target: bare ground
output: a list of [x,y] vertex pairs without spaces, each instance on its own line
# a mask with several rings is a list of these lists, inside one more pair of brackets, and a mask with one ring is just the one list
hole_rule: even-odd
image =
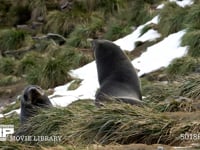
[[27,84],[24,80],[19,81],[18,83],[11,85],[5,86],[1,86],[0,89],[0,107],[1,107],[10,103],[16,100],[17,96],[20,95],[24,88]]

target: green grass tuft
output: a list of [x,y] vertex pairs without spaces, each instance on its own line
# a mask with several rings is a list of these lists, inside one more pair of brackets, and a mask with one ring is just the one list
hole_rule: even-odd
[[0,86],[5,86],[14,84],[21,80],[21,78],[11,75],[7,75],[2,77],[0,74]]
[[200,98],[200,81],[199,76],[195,76],[193,77],[189,77],[191,78],[187,79],[187,81],[180,86],[180,91],[179,95],[182,96],[183,96],[194,99],[195,100],[199,100]]
[[167,70],[166,70],[169,75],[188,75],[192,73],[192,72],[196,72],[199,66],[200,60],[200,59],[191,57],[190,56],[186,56],[184,57],[175,59],[167,68]]
[[131,24],[135,26],[138,26],[145,23],[146,21],[151,20],[149,19],[153,16],[152,15],[150,12],[150,7],[149,3],[144,0],[139,0],[141,1],[133,1],[128,4],[130,6],[127,9],[128,12],[125,14],[123,15],[125,15],[129,18],[128,21],[129,19],[129,24]]
[[88,48],[90,46],[90,42],[86,39],[89,38],[91,32],[90,32],[89,28],[86,27],[88,26],[83,25],[79,25],[78,27],[77,25],[75,29],[69,36],[68,44],[71,46],[76,47]]
[[16,74],[17,70],[17,60],[13,59],[15,58],[6,57],[4,58],[0,58],[0,72],[6,75],[12,75]]
[[182,41],[182,45],[187,46],[189,46],[189,49],[188,54],[193,57],[199,57],[200,55],[200,30],[192,30],[194,31],[189,31],[183,36]]
[[[30,119],[28,124],[21,127],[18,131],[19,134],[30,135],[41,135],[41,134],[49,136],[56,135],[62,136],[62,143],[54,143],[56,144],[60,144],[85,145],[97,143],[102,144],[119,143],[119,144],[142,143],[151,144],[158,143],[167,144],[175,142],[176,143],[180,143],[181,139],[175,138],[180,136],[180,133],[194,130],[195,123],[190,122],[183,124],[183,123],[170,118],[167,115],[159,113],[151,108],[146,107],[142,107],[132,106],[127,104],[121,103],[112,103],[101,108],[96,108],[92,101],[81,100],[71,104],[68,108],[55,108],[48,110],[44,110],[36,116]],[[36,144],[48,145],[50,143],[40,143],[40,142]],[[43,124],[41,127],[40,123],[42,119]]]
[[44,63],[45,63],[45,59],[40,53],[36,52],[32,51],[34,52],[30,52],[24,55],[23,57],[19,62],[18,70],[18,74],[25,74],[29,73],[32,69],[36,68],[40,65]]
[[44,32],[48,32],[57,33],[62,35],[66,37],[74,30],[75,25],[79,24],[80,22],[83,23],[87,22],[89,17],[88,18],[87,14],[79,12],[73,13],[74,12],[69,13],[68,11],[68,13],[55,10],[50,12],[49,13],[47,16],[47,23],[46,23],[44,28]]
[[0,48],[2,51],[11,50],[15,50],[19,48],[23,45],[23,41],[25,40],[26,33],[24,31],[13,29],[2,29],[4,30],[0,30]]
[[50,58],[44,66],[45,67],[41,70],[40,81],[40,85],[45,88],[48,88],[57,86],[67,82],[71,80],[71,78],[69,74],[68,75],[69,68],[68,70],[69,66],[65,61],[65,59],[61,59],[57,58],[58,59],[52,58]]
[[87,40],[90,38],[96,38],[100,36],[99,34],[101,34],[104,23],[104,21],[102,15],[99,13],[95,14],[92,14],[88,23],[84,24],[77,25],[72,33],[69,35],[68,42],[69,45],[74,47],[89,48],[90,46],[90,42]]
[[171,3],[167,3],[163,9],[161,10],[160,15],[160,20],[158,26],[158,30],[164,37],[169,35],[170,34],[177,32],[185,28],[184,24],[185,26],[184,20],[185,22],[185,16],[186,16],[188,12],[187,13],[188,8],[187,7],[183,8],[178,6],[175,2]]
[[91,59],[90,58],[85,56],[84,54],[73,48],[68,48],[64,47],[56,48],[49,50],[49,52],[47,56],[46,55],[42,55],[39,53],[33,52],[25,55],[23,59],[20,62],[19,69],[18,71],[25,74],[25,77],[29,84],[35,84],[39,85],[44,88],[51,88],[68,82],[72,80],[71,76],[69,74],[70,69],[74,69],[84,65],[91,61]]
[[177,95],[178,91],[178,86],[176,84],[168,83],[157,82],[153,83],[151,82],[150,82],[143,84],[142,82],[142,90],[143,96],[145,96],[147,101],[150,101],[150,103],[155,103],[156,105],[156,103],[165,101],[166,99],[172,95]]
[[124,36],[131,32],[131,30],[130,25],[128,25],[124,22],[123,22],[116,20],[112,20],[114,21],[110,21],[108,24],[106,33],[104,35],[105,39],[112,40],[112,41],[115,40],[119,39],[119,38]]
[[186,27],[188,27],[190,29],[198,29],[199,31],[200,27],[200,16],[199,18],[200,14],[200,3],[198,4],[192,5],[188,12],[189,13],[185,16],[186,18],[185,17],[186,23]]
[[68,16],[68,15],[63,12],[62,12],[55,10],[56,11],[52,11],[48,13],[47,18],[47,23],[46,23],[44,28],[44,32],[49,32],[56,33],[66,36],[71,32],[74,27],[73,21],[70,21],[69,17]]

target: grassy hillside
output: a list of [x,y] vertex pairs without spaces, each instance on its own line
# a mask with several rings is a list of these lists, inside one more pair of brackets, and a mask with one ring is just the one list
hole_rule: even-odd
[[[30,119],[29,123],[20,127],[18,116],[15,114],[0,119],[0,124],[14,124],[18,134],[35,136],[42,135],[50,136],[55,135],[63,137],[61,142],[0,142],[0,148],[5,149],[92,149],[129,149],[125,144],[161,144],[173,146],[187,146],[193,143],[200,143],[200,139],[184,139],[183,136],[188,133],[194,135],[199,134],[200,118],[199,114],[200,108],[199,76],[200,68],[199,64],[200,46],[200,1],[195,0],[193,5],[182,8],[175,3],[166,1],[148,0],[133,1],[129,0],[75,0],[71,1],[67,0],[62,1],[52,0],[21,0],[11,1],[3,0],[0,4],[0,100],[6,100],[17,94],[11,90],[21,91],[26,84],[36,84],[47,90],[56,86],[64,84],[72,80],[69,71],[82,66],[92,61],[93,55],[88,38],[105,38],[109,40],[115,40],[131,32],[133,26],[136,27],[146,22],[158,14],[160,15],[160,20],[158,25],[153,24],[143,27],[141,35],[151,29],[156,29],[162,36],[160,40],[171,34],[184,29],[186,33],[183,37],[181,42],[183,46],[188,46],[188,55],[182,58],[176,59],[167,67],[141,77],[142,91],[145,103],[144,107],[131,106],[127,104],[116,103],[112,103],[100,108],[96,108],[91,100],[84,100],[78,101],[65,108],[53,108],[49,110],[41,110],[38,115]],[[19,101],[15,104],[9,105],[1,111],[6,113],[13,109],[19,108]],[[163,9],[157,11],[156,7],[161,3],[165,4]],[[137,48],[144,46],[149,43],[135,43]],[[142,148],[151,149],[146,145],[141,145]],[[155,149],[154,145],[150,148]]]

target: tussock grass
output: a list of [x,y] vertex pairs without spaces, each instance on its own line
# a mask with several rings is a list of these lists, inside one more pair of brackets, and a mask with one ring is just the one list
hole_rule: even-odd
[[84,54],[73,48],[72,48],[60,47],[62,48],[57,48],[51,51],[48,56],[50,58],[44,58],[44,56],[36,57],[35,56],[39,55],[36,53],[32,53],[32,55],[28,55],[22,59],[21,66],[23,72],[23,69],[26,73],[26,77],[27,81],[31,84],[37,84],[44,88],[48,88],[57,86],[63,84],[72,80],[71,76],[69,75],[69,71],[76,68],[84,65],[88,63],[88,62],[92,60],[84,55]]
[[[75,9],[79,9],[82,8],[82,10],[86,11],[90,10],[88,11],[100,11],[104,13],[105,14],[112,14],[120,11],[120,9],[124,7],[124,0],[96,0],[90,1],[92,0],[86,0],[82,1],[76,1],[76,3],[77,3],[79,7]],[[126,2],[128,1],[126,0],[125,0]]]
[[41,70],[40,81],[40,85],[45,88],[53,87],[63,84],[61,83],[65,83],[71,80],[71,78],[69,74],[68,75],[69,68],[68,70],[69,65],[62,59],[56,58],[58,59],[52,58],[50,58],[44,66],[45,67]]
[[172,98],[174,97],[169,98],[163,102],[160,102],[156,104],[154,103],[150,104],[151,107],[159,111],[160,112],[195,112],[200,110],[200,109],[195,106],[191,100],[184,97],[177,97],[179,96]]
[[130,6],[126,9],[129,9],[127,14],[126,14],[129,19],[129,23],[135,26],[141,25],[142,24],[149,20],[152,16],[152,15],[150,11],[150,5],[152,1],[149,3],[150,2],[143,0],[139,0],[141,1],[133,1],[127,4]]
[[88,39],[91,38],[93,39],[99,37],[100,35],[98,34],[101,34],[104,23],[104,19],[102,15],[103,14],[98,13],[96,14],[92,14],[90,18],[88,23],[77,25],[72,33],[69,35],[68,42],[69,45],[74,47],[89,48],[90,46],[90,42],[88,42]]
[[64,35],[68,35],[74,27],[73,23],[71,21],[68,16],[64,13],[56,10],[49,12],[47,16],[47,21],[44,28],[44,32],[49,32],[56,33],[66,36]]
[[185,56],[185,57],[174,59],[176,60],[173,60],[171,64],[167,67],[166,72],[170,75],[188,75],[194,72],[197,72],[199,66],[200,60],[200,59],[189,56]]
[[142,90],[143,96],[145,96],[147,100],[148,101],[155,103],[161,102],[165,100],[172,95],[177,95],[178,91],[179,91],[178,89],[178,85],[170,83],[155,82],[155,83],[150,82],[148,83],[142,84]]
[[129,24],[128,26],[126,22],[125,22],[114,19],[113,20],[109,22],[107,26],[107,30],[104,35],[105,39],[114,40],[120,39],[119,38],[124,36],[131,32],[131,28]]
[[200,80],[199,76],[193,76],[192,78],[192,76],[188,78],[187,81],[180,86],[180,95],[183,96],[194,99],[195,100],[199,100],[200,98]]
[[9,57],[4,57],[6,58],[1,58],[0,61],[0,72],[4,74],[5,75],[11,75],[12,73],[12,75],[16,74],[17,70],[17,63],[16,62],[18,61],[13,58]]
[[74,69],[82,66],[90,62],[91,60],[92,59],[85,55],[84,54],[84,53],[80,51],[79,50],[72,47],[62,47],[64,48],[60,48],[53,52],[52,55],[54,57],[61,60],[61,59],[67,63],[69,67],[69,69]]
[[190,31],[185,34],[182,39],[182,45],[185,46],[189,46],[189,49],[188,54],[193,57],[199,57],[200,55],[200,30],[192,30],[194,31]]
[[4,142],[0,141],[0,149],[5,150],[40,150],[41,148],[34,146],[26,145],[14,142],[8,142],[2,141]]
[[[33,51],[26,54],[19,62],[19,64],[17,68],[17,74],[19,75],[23,75],[30,85],[31,84],[35,84],[39,85],[44,88],[48,88],[63,84],[72,80],[71,76],[69,74],[70,69],[74,69],[84,65],[91,61],[91,58],[86,56],[81,52],[73,48],[62,46],[64,47],[47,47],[48,53],[49,54],[45,54]],[[8,69],[8,67],[5,68]],[[1,71],[1,66],[0,69]]]
[[19,82],[21,78],[17,77],[18,76],[8,75],[5,76],[3,75],[4,76],[0,75],[0,86],[4,86],[11,85],[18,82],[18,80]]
[[88,29],[87,25],[79,25],[81,26],[76,26],[75,30],[70,34],[69,38],[68,43],[70,46],[77,47],[88,48],[90,46],[90,42],[88,42],[87,38],[89,38],[91,34],[91,32],[89,28]]
[[25,38],[26,33],[24,31],[13,29],[2,29],[4,30],[0,30],[0,48],[2,51],[9,50],[15,50],[19,48],[23,45],[23,42]]
[[88,17],[87,14],[82,13],[74,14],[73,12],[69,13],[68,11],[68,13],[55,10],[50,12],[49,12],[47,16],[47,21],[44,28],[44,32],[48,32],[57,33],[67,37],[74,29],[75,25],[81,22],[82,23],[86,22],[88,21]]
[[24,56],[19,62],[18,70],[18,74],[22,74],[26,73],[25,74],[27,73],[38,66],[40,64],[44,63],[45,58],[43,57],[42,56],[40,53],[32,51],[33,52],[30,52],[24,55]]
[[186,16],[186,27],[187,27],[191,30],[198,29],[199,31],[200,27],[200,17],[199,19],[200,13],[200,3],[198,4],[196,4],[192,5],[188,12],[188,14]]
[[[192,122],[192,121],[186,123],[184,122],[180,122],[168,116],[163,113],[159,113],[151,108],[147,107],[143,107],[133,106],[127,104],[121,103],[113,103],[101,108],[96,108],[92,101],[81,100],[71,104],[68,108],[55,108],[48,110],[44,110],[34,117],[29,120],[29,123],[19,128],[18,133],[20,135],[48,135],[46,136],[57,135],[62,136],[62,142],[55,144],[85,145],[97,143],[102,144],[118,143],[121,144],[140,143],[153,144],[157,143],[168,144],[172,143],[176,145],[182,142],[179,137],[181,133],[189,132],[191,131],[193,133],[198,130],[199,121]],[[51,143],[42,143],[36,143],[38,144],[47,145]],[[41,124],[41,119],[42,121],[42,127]]]
[[175,2],[171,3],[167,3],[163,9],[161,10],[160,15],[160,20],[158,26],[158,30],[164,37],[169,35],[169,34],[177,32],[184,28],[185,22],[184,24],[186,14],[189,12],[187,12],[188,8],[187,7],[183,8],[178,6]]

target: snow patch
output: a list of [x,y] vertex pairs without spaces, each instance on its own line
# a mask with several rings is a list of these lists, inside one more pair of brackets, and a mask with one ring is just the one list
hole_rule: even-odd
[[192,5],[194,3],[193,0],[181,0],[183,1],[175,0],[168,0],[171,2],[177,2],[175,3],[181,7],[184,7]]
[[[135,46],[135,42],[139,40],[138,39],[141,34],[142,29],[147,25],[152,24],[150,23],[157,24],[159,20],[159,16],[155,16],[152,20],[143,25],[140,26],[134,31],[130,34],[126,36],[115,41],[113,42],[117,45],[121,47],[120,48],[123,50],[131,51],[134,50]],[[153,39],[158,38],[158,34],[156,30],[155,32],[153,31],[155,34],[156,35],[152,37],[150,36],[147,38],[146,39],[150,41],[155,40]],[[147,33],[149,34],[148,31]],[[152,32],[151,30],[150,32]]]
[[185,32],[184,30],[170,35],[160,42],[152,46],[147,48],[147,51],[142,54],[139,58],[137,58],[134,60],[132,62],[135,68],[136,68],[139,70],[138,75],[140,76],[144,74],[149,73],[162,67],[167,67],[173,59],[178,58],[184,56],[187,52],[187,47],[181,47],[181,39],[184,34],[185,34]]

